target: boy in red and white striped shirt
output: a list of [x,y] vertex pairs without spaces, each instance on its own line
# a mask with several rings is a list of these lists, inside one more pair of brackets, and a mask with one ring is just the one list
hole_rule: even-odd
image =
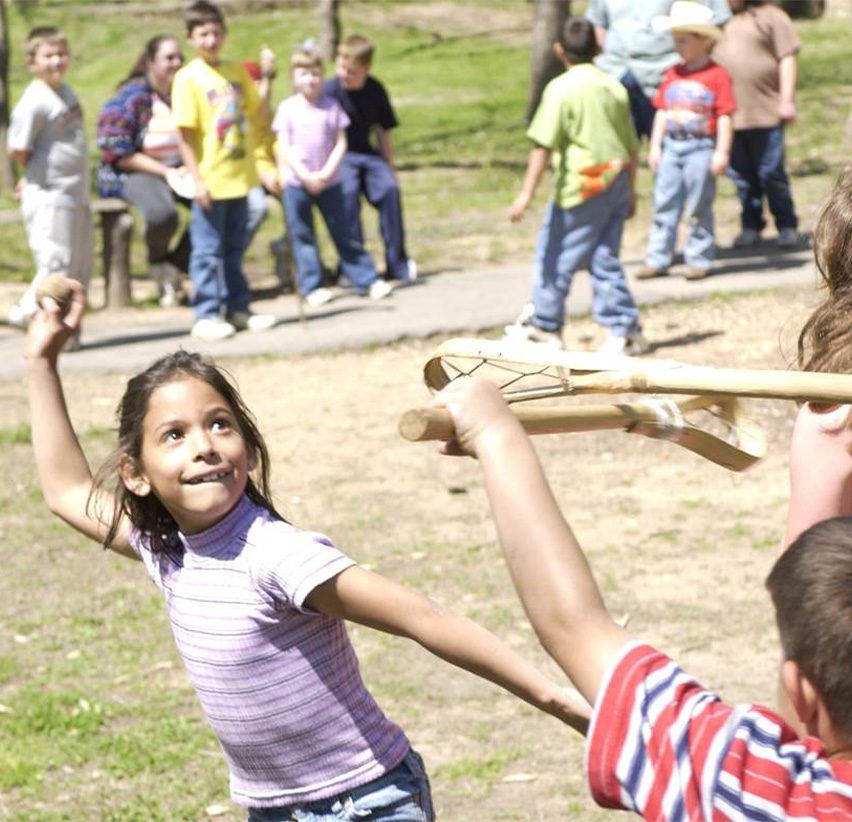
[[627,809],[653,820],[797,819],[852,820],[852,518],[838,518],[819,523],[801,535],[777,561],[766,582],[775,607],[783,654],[780,679],[793,713],[788,719],[807,729],[802,740],[786,720],[771,710],[753,705],[726,705],[662,653],[636,640],[609,616],[582,550],[558,508],[529,440],[492,384],[471,380],[453,384],[436,397],[454,417],[456,439],[443,447],[447,453],[469,452],[479,458],[505,558],[524,606],[543,645],[594,708],[587,742],[587,766],[593,798],[604,807]]

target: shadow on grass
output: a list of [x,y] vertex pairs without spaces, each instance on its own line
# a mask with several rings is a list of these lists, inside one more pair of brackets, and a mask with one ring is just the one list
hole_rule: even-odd
[[721,336],[725,333],[720,330],[711,330],[700,332],[692,332],[664,339],[651,340],[648,353],[652,354],[665,349],[674,348],[700,343],[706,340]]

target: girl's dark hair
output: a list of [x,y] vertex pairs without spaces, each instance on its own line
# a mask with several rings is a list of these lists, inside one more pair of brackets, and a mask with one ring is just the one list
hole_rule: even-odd
[[130,379],[117,409],[118,422],[118,447],[99,470],[87,506],[94,505],[102,488],[115,499],[114,509],[104,541],[105,548],[111,545],[118,532],[122,518],[127,517],[135,528],[149,538],[151,551],[155,553],[176,548],[178,525],[160,500],[153,494],[138,496],[129,491],[121,480],[119,469],[122,458],[128,457],[138,462],[141,458],[143,423],[152,393],[162,385],[188,376],[201,380],[222,396],[234,415],[239,429],[248,447],[254,450],[257,459],[256,478],[248,477],[245,493],[256,504],[266,509],[277,518],[284,520],[272,504],[269,483],[269,453],[252,414],[245,405],[232,378],[221,369],[198,354],[180,350],[157,360],[143,372]]
[[128,75],[117,84],[117,88],[119,88],[132,80],[146,76],[148,63],[154,60],[163,43],[170,40],[176,41],[178,39],[171,35],[161,34],[155,36],[148,40],[143,50],[132,67]]
[[800,369],[807,371],[852,373],[852,166],[844,169],[836,180],[817,222],[813,240],[815,261],[828,293],[823,301],[810,315],[799,336],[797,362]]

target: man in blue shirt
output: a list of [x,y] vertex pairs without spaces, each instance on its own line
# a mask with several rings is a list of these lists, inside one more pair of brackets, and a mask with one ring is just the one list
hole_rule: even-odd
[[[591,0],[585,16],[594,25],[601,53],[596,62],[599,67],[620,81],[628,91],[633,119],[638,135],[650,137],[655,112],[651,102],[666,70],[678,62],[670,32],[659,32],[652,29],[651,20],[656,16],[667,16],[670,12],[673,0],[644,0],[640,3],[635,0]],[[732,16],[727,0],[701,0],[702,4],[712,8],[714,25],[723,26]]]

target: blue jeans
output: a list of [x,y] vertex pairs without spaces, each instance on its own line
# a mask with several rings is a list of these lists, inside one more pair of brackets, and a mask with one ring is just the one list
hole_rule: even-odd
[[285,213],[296,269],[298,288],[304,296],[322,285],[322,268],[314,228],[313,205],[318,207],[338,252],[341,270],[348,278],[357,292],[367,291],[378,276],[372,259],[365,249],[345,211],[341,184],[335,184],[314,197],[301,187],[292,185],[286,186],[283,197]]
[[650,138],[656,111],[641,85],[632,72],[628,71],[619,79],[627,91],[631,115],[637,134],[640,138],[644,136]]
[[734,131],[731,153],[729,174],[736,187],[741,207],[741,223],[743,229],[751,229],[759,232],[767,225],[763,215],[763,198],[765,197],[779,231],[799,227],[792,199],[789,179],[784,168],[784,143],[783,125],[772,128],[757,128]]
[[593,319],[621,337],[638,330],[638,309],[628,287],[619,257],[624,222],[630,209],[630,189],[628,175],[623,172],[608,189],[575,207],[565,210],[550,202],[538,241],[534,262],[533,283],[534,325],[549,331],[559,331],[565,323],[565,303],[575,271],[588,265],[593,287]]
[[715,140],[711,137],[676,139],[666,137],[654,185],[654,215],[645,263],[654,269],[665,270],[672,264],[680,220],[685,208],[689,227],[683,256],[688,265],[706,269],[710,268],[715,258],[714,220],[712,207],[716,189],[715,177],[710,170],[711,157],[715,148]]
[[193,286],[193,307],[197,319],[225,316],[238,312],[248,311],[250,302],[250,290],[242,270],[242,258],[245,246],[246,209],[246,197],[223,200],[214,200],[210,211],[206,211],[196,202],[192,203],[190,225],[191,251],[189,263],[189,273]]
[[247,197],[247,212],[245,246],[246,250],[250,245],[255,235],[268,215],[267,193],[262,185],[258,185],[249,190]]
[[363,244],[360,206],[360,200],[362,193],[372,207],[378,210],[380,231],[385,248],[386,268],[387,275],[401,281],[407,280],[408,274],[401,196],[397,181],[388,163],[380,156],[347,151],[340,169],[340,176],[347,219],[355,228],[359,240]]
[[364,785],[340,795],[302,805],[249,810],[248,822],[336,822],[374,818],[383,822],[431,822],[435,819],[429,782],[422,759],[412,748],[399,765],[384,775]]

